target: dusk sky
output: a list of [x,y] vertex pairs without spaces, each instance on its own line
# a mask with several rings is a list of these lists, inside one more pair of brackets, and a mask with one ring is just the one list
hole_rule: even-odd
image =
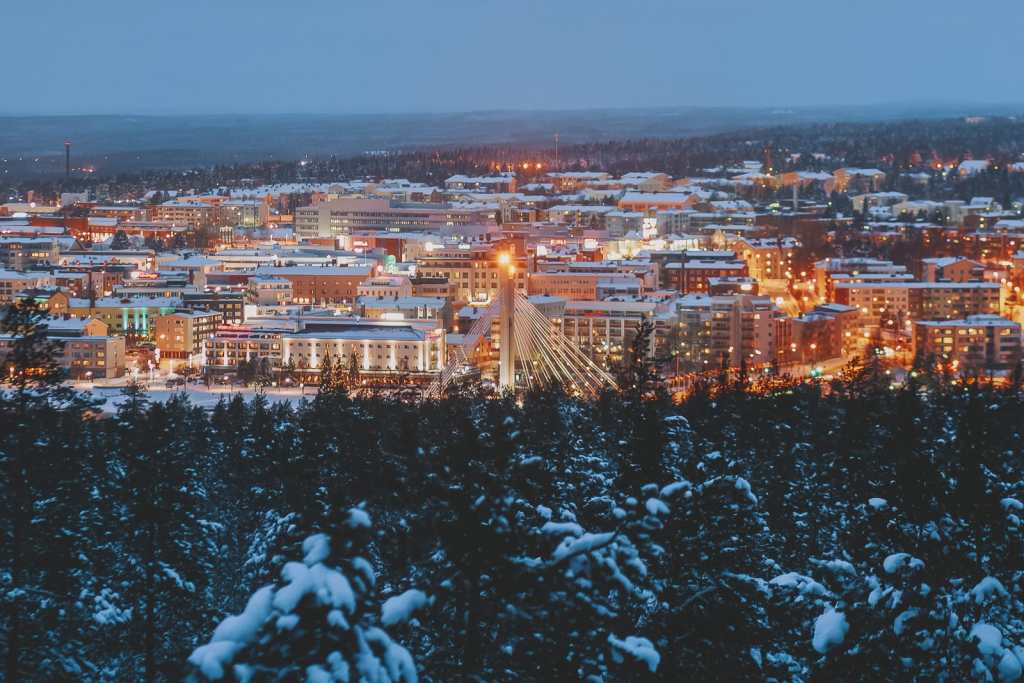
[[7,2],[3,11],[5,28],[0,53],[7,77],[0,105],[2,113],[362,113],[696,105],[775,106],[933,102],[1005,103],[1024,99],[1019,30],[1024,23],[1024,4],[1017,0],[981,2],[898,0],[850,2],[731,0],[620,1],[598,0],[347,1],[183,0],[141,3],[127,0]]

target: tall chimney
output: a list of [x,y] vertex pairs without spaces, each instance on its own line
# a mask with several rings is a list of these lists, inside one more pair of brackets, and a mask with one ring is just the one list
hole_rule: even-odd
[[65,167],[66,177],[70,177],[70,172],[71,168],[70,163],[70,154],[71,144],[70,140],[66,140],[64,144],[65,148]]

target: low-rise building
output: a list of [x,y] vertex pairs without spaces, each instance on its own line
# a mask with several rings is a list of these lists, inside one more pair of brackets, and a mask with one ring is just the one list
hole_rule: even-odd
[[714,278],[746,277],[750,274],[746,262],[742,261],[709,261],[692,259],[682,263],[670,263],[665,266],[666,283],[669,288],[682,293],[707,293],[709,289],[709,281]]
[[12,303],[19,294],[27,290],[51,286],[54,282],[49,272],[21,272],[9,270],[0,270],[0,304]]
[[107,379],[123,376],[125,370],[126,346],[124,337],[116,336],[82,336],[80,337],[66,337],[57,339],[63,344],[62,364],[72,379],[86,380]]
[[[93,299],[69,299],[64,312],[76,317],[95,317],[107,324],[111,334],[125,336],[129,346],[140,341],[152,339],[154,321],[159,317],[175,311],[181,306],[181,300],[174,298],[151,297],[118,298],[112,297],[104,297]],[[52,308],[51,312],[60,312]]]
[[478,176],[456,175],[451,176],[445,180],[445,188],[449,190],[479,190],[492,193],[516,193],[517,185],[516,173],[510,172],[504,172],[493,176]]
[[980,279],[984,269],[984,264],[968,259],[960,257],[937,257],[921,259],[921,279],[926,282],[950,281],[955,282],[966,282],[972,280]]
[[357,265],[353,266],[332,266],[328,267],[300,266],[267,267],[258,269],[256,274],[285,279],[291,283],[293,293],[291,298],[295,303],[306,304],[327,304],[352,303],[358,295],[358,286],[372,276],[373,267],[368,265]]
[[269,276],[257,276],[250,279],[247,286],[246,301],[257,306],[274,306],[288,304],[293,298],[293,292],[291,283],[288,279]]
[[624,287],[641,294],[643,287],[643,280],[633,274],[627,273],[564,271],[536,272],[531,274],[527,282],[529,294],[554,296],[577,301],[591,301],[600,299],[602,293],[607,293],[611,287]]
[[60,262],[61,244],[58,238],[35,237],[0,237],[0,265],[11,270],[22,271],[34,265],[55,265]]
[[314,370],[319,368],[325,357],[339,360],[346,365],[353,362],[360,373],[384,373],[395,372],[433,374],[441,371],[445,364],[446,354],[444,330],[437,328],[430,331],[408,323],[364,320],[328,326],[321,330],[307,330],[282,335],[284,363],[292,363],[301,370]]
[[[126,350],[124,337],[109,335],[109,326],[97,319],[50,318],[42,322],[46,327],[46,337],[60,347],[59,363],[71,379],[82,380],[111,379],[123,375],[125,370]],[[12,335],[0,335],[0,359],[5,358],[12,350],[16,340]]]
[[413,285],[408,277],[393,275],[371,277],[358,285],[357,292],[357,297],[408,297],[413,296]]
[[356,309],[361,316],[372,319],[399,320],[429,320],[436,321],[438,325],[446,329],[450,328],[452,320],[452,311],[450,303],[446,299],[426,297],[403,297],[359,296],[356,302]]

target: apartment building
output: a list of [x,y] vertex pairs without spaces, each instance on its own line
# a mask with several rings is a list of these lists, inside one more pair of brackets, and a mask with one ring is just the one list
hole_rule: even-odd
[[61,359],[62,365],[72,379],[108,379],[122,376],[125,371],[126,345],[124,336],[83,336],[56,339],[63,344]]
[[838,276],[865,276],[869,275],[888,276],[900,276],[905,277],[908,272],[905,266],[895,264],[891,261],[868,258],[832,258],[819,261],[815,263],[815,285],[818,296],[825,301],[834,301],[833,279]]
[[[454,302],[463,304],[473,302],[478,303],[492,300],[498,293],[503,266],[499,263],[497,251],[489,248],[478,247],[467,249],[447,249],[434,251],[417,259],[417,276],[423,278],[444,278],[449,282],[452,289],[451,296]],[[516,288],[521,291],[526,291],[527,273],[529,263],[526,257],[518,256],[513,259],[514,275]]]
[[945,320],[960,319],[972,315],[996,315],[1000,314],[1001,287],[998,283],[978,282],[873,282],[840,282],[835,284],[835,302],[854,307],[860,311],[860,324],[867,326],[881,326],[902,331],[911,320]]
[[700,203],[701,199],[696,193],[657,192],[631,192],[624,193],[618,202],[618,208],[623,211],[642,212],[654,210],[678,210],[691,208]]
[[800,243],[791,236],[779,239],[765,238],[764,239],[746,238],[734,241],[730,246],[736,253],[738,258],[747,264],[749,275],[758,281],[787,279],[792,272],[793,255]]
[[225,225],[238,226],[246,228],[258,228],[268,225],[270,216],[269,206],[266,202],[255,200],[231,200],[223,202],[218,208],[217,220]]
[[156,222],[165,222],[173,226],[184,226],[196,229],[207,229],[217,224],[218,212],[218,207],[210,203],[182,201],[175,201],[171,200],[154,206],[149,209],[149,220]]
[[409,278],[412,285],[412,295],[440,298],[451,300],[453,289],[452,285],[446,278],[438,277],[414,276]]
[[749,270],[746,262],[737,260],[730,261],[720,260],[701,260],[694,259],[683,262],[667,263],[664,268],[666,288],[682,293],[708,293],[710,286],[710,280],[722,278],[740,278],[749,276]]
[[189,310],[178,310],[171,313],[157,317],[154,324],[154,339],[160,354],[161,364],[172,369],[181,363],[175,361],[191,361],[194,357],[202,355],[205,350],[207,339],[211,338],[222,320],[221,313],[213,311]]
[[623,187],[636,189],[641,192],[655,193],[667,189],[672,183],[672,177],[665,173],[659,172],[642,171],[644,172],[632,172],[624,174],[620,178],[613,182]]
[[914,345],[915,353],[939,363],[948,364],[950,370],[967,373],[980,373],[988,371],[1011,370],[1021,362],[1021,325],[994,315],[976,315],[957,320],[919,321],[914,323]]
[[290,330],[277,330],[265,329],[249,326],[224,326],[216,329],[206,340],[205,345],[206,370],[216,373],[227,372],[236,369],[239,363],[266,360],[271,368],[281,368],[283,354],[282,335]]
[[660,344],[664,343],[673,322],[672,314],[654,302],[640,301],[573,301],[566,301],[561,324],[562,333],[584,352],[593,357],[614,360],[620,359],[632,340],[638,325],[646,318],[655,324],[655,334],[651,337],[648,353],[653,355]]
[[181,296],[182,307],[191,310],[216,312],[221,315],[223,324],[235,325],[245,323],[245,299],[246,293],[242,291],[200,291],[198,292],[184,292]]
[[675,306],[678,327],[674,342],[681,357],[696,367],[714,368],[723,366],[737,367],[744,361],[751,367],[776,361],[780,351],[778,322],[783,317],[770,298],[748,295],[714,296],[691,294],[677,300]]
[[911,293],[910,304],[912,317],[916,320],[936,320],[959,319],[974,315],[1000,315],[1002,290],[1000,283],[984,282],[939,282],[937,283],[909,283]]
[[960,257],[935,257],[921,259],[921,279],[926,282],[950,281],[955,282],[965,282],[980,278],[984,270],[984,264],[976,261]]

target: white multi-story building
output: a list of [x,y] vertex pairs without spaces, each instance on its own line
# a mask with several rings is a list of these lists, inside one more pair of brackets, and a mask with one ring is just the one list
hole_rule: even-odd
[[476,208],[457,208],[438,204],[393,202],[386,199],[343,197],[335,200],[298,208],[295,212],[295,234],[299,239],[332,238],[364,230],[430,231],[437,232],[444,228],[477,224],[489,224],[494,222],[494,212],[486,209]]
[[374,320],[370,321],[355,321],[342,325],[332,325],[323,331],[306,330],[282,335],[283,363],[293,362],[299,369],[318,368],[326,355],[347,365],[354,356],[358,370],[363,373],[400,372],[432,373],[441,371],[446,362],[445,334],[443,328],[430,329],[403,323]]

